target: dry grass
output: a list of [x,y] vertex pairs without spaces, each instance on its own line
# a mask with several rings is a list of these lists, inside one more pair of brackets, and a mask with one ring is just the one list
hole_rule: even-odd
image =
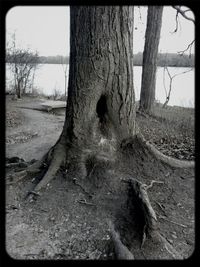
[[181,133],[187,132],[187,135],[194,134],[195,120],[195,110],[192,108],[187,108],[175,106],[169,106],[166,108],[162,108],[162,106],[161,105],[157,105],[153,107],[153,111],[152,112],[154,117],[161,122],[165,123],[165,124],[167,128],[172,126],[174,127],[175,126],[177,131],[183,132]]
[[195,129],[195,110],[192,108],[187,108],[175,106],[168,106],[167,108],[163,109],[161,104],[156,104],[153,108],[152,115],[143,116],[137,113],[137,122],[140,129],[145,138],[157,147],[162,152],[168,156],[172,156],[179,159],[192,160],[194,159],[195,139],[194,131]]

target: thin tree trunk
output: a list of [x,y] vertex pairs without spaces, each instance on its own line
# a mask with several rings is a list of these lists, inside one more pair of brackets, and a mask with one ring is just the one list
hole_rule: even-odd
[[140,110],[148,113],[151,112],[152,107],[155,99],[155,86],[156,80],[157,60],[158,50],[162,20],[163,6],[148,6],[147,26],[146,30],[145,39],[145,44],[143,56],[143,62],[142,81],[140,97]]
[[17,79],[16,90],[16,92],[17,98],[21,98],[21,81]]
[[67,77],[66,76],[66,71],[65,74],[65,100],[66,98],[66,81]]

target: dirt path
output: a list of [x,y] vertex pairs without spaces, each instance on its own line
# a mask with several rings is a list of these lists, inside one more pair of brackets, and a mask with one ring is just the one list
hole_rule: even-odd
[[[158,218],[159,231],[181,258],[188,258],[194,250],[194,170],[176,169],[165,167],[147,158],[147,164],[144,164],[137,154],[135,164],[128,162],[126,166],[121,158],[118,163],[118,169],[113,169],[108,166],[107,171],[103,173],[101,166],[97,166],[90,178],[92,183],[83,183],[81,187],[73,183],[73,177],[67,173],[59,172],[51,183],[43,190],[42,194],[36,202],[27,202],[24,198],[40,177],[31,176],[17,183],[11,181],[6,187],[6,249],[9,255],[16,259],[114,259],[114,253],[107,221],[109,219],[113,221],[121,235],[123,243],[132,251],[136,259],[174,259],[172,253],[164,246],[159,245],[147,240],[144,247],[140,248],[141,242],[140,223],[135,219],[137,215],[134,206],[131,211],[127,204],[128,193],[126,185],[118,181],[127,177],[120,176],[121,171],[125,175],[139,178],[141,182],[148,184],[155,179],[163,183],[152,186],[148,193],[154,209]],[[13,127],[7,127],[6,132],[7,138],[6,153],[7,157],[17,156],[28,161],[34,158],[39,159],[56,141],[62,129],[64,119],[64,115],[55,115],[35,110],[17,108],[16,118],[20,117],[18,124]],[[9,112],[16,112],[16,106],[21,106],[23,102],[17,103],[9,102],[7,106]],[[157,172],[153,171],[156,165]],[[91,193],[92,197],[87,193]]]
[[30,102],[26,100],[26,105],[24,104],[25,100],[21,100],[24,101],[19,103],[9,101],[7,108],[8,112],[16,111],[20,117],[21,121],[18,126],[14,127],[6,127],[6,156],[9,157],[17,156],[27,161],[34,159],[40,159],[56,141],[61,133],[64,121],[64,111],[59,115],[54,114],[31,109],[21,108],[21,106],[36,107],[40,104],[42,100],[34,101],[34,103]]

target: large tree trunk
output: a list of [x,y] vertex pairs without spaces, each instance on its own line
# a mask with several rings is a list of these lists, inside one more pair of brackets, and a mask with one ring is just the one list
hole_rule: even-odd
[[134,135],[135,131],[135,106],[133,82],[133,7],[123,6],[124,7],[113,6],[94,6],[84,7],[80,6],[78,7],[71,7],[71,12],[70,16],[71,20],[70,45],[71,50],[70,55],[70,67],[69,74],[68,95],[66,111],[66,118],[62,136],[68,141],[73,143],[75,142],[80,146],[92,141],[95,133],[97,125],[104,124],[105,128],[109,124],[113,126],[113,133],[116,137],[119,143],[124,139]]
[[[80,178],[87,176],[87,170],[86,163],[87,159],[92,153],[96,155],[101,155],[101,149],[98,145],[102,137],[112,140],[114,147],[113,151],[125,146],[130,139],[136,135],[135,118],[136,113],[135,108],[135,99],[133,83],[133,6],[88,6],[72,6],[70,9],[70,62],[66,116],[62,132],[57,142],[44,157],[41,162],[46,161],[49,167],[41,182],[35,188],[35,192],[39,190],[52,179],[61,165],[63,165],[74,172],[74,176]],[[107,157],[112,157],[109,153]]]
[[[45,160],[48,169],[40,183],[36,186],[34,191],[37,192],[54,177],[61,165],[70,170],[71,166],[76,178],[87,177],[88,173],[86,161],[93,155],[102,157],[101,141],[106,139],[110,140],[106,156],[108,160],[117,155],[116,150],[121,149],[128,148],[130,143],[134,144],[138,139],[133,137],[137,136],[135,124],[135,100],[133,84],[133,7],[127,6],[83,6],[73,6],[70,10],[70,63],[67,104],[66,109],[66,117],[62,132],[57,142],[43,158],[42,160],[31,167],[31,171],[37,171]],[[160,155],[155,149],[151,149],[153,154]],[[166,162],[165,156],[162,160]]]
[[147,113],[151,112],[151,109],[155,99],[155,86],[156,80],[157,60],[158,50],[162,20],[163,6],[148,6],[147,26],[146,30],[145,39],[145,45],[143,55],[143,62],[142,81],[140,97],[140,110]]

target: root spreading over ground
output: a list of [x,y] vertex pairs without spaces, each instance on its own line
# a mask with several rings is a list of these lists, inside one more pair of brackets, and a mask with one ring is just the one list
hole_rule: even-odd
[[[31,217],[34,208],[54,208],[55,204],[51,207],[52,198],[65,215],[69,214],[69,222],[74,222],[74,228],[70,230],[69,225],[62,229],[65,249],[61,258],[117,259],[180,259],[189,256],[190,252],[182,251],[178,245],[174,245],[166,235],[169,226],[170,231],[177,232],[182,227],[180,223],[183,210],[179,212],[177,200],[172,204],[169,198],[169,192],[173,191],[174,197],[178,199],[180,192],[187,194],[190,204],[184,199],[184,205],[192,204],[192,194],[187,192],[187,186],[191,186],[192,179],[187,177],[194,177],[194,162],[175,160],[162,154],[140,136],[137,136],[133,139],[129,140],[117,151],[113,150],[113,145],[110,141],[110,148],[115,155],[114,159],[109,158],[112,153],[104,153],[109,146],[107,142],[100,142],[99,150],[93,151],[87,149],[76,155],[73,151],[73,157],[79,159],[68,158],[70,153],[65,153],[59,142],[45,155],[41,161],[37,161],[32,164],[25,163],[29,166],[20,170],[20,165],[9,166],[12,170],[7,177],[9,187],[16,181],[20,181],[21,195],[29,195],[22,204],[24,209],[29,209],[32,204]],[[58,181],[65,187],[64,192],[57,191]],[[84,236],[82,231],[86,231],[86,225],[90,227],[90,231]],[[187,183],[180,183],[181,176],[187,178]],[[51,192],[47,192],[48,185],[52,183]],[[56,226],[60,220],[63,225],[63,218],[57,218]],[[59,204],[61,200],[65,202],[64,206]],[[163,224],[162,219],[167,222],[167,227]],[[192,228],[192,222],[185,227]],[[36,258],[44,257],[36,253]],[[80,163],[73,168],[73,164],[78,162]],[[74,246],[67,244],[68,239]],[[85,228],[79,222],[85,222]],[[72,253],[65,253],[68,248]],[[45,204],[47,197],[51,198]],[[76,257],[72,252],[76,250]],[[24,258],[29,258],[28,254]],[[175,227],[174,220],[177,223]]]

